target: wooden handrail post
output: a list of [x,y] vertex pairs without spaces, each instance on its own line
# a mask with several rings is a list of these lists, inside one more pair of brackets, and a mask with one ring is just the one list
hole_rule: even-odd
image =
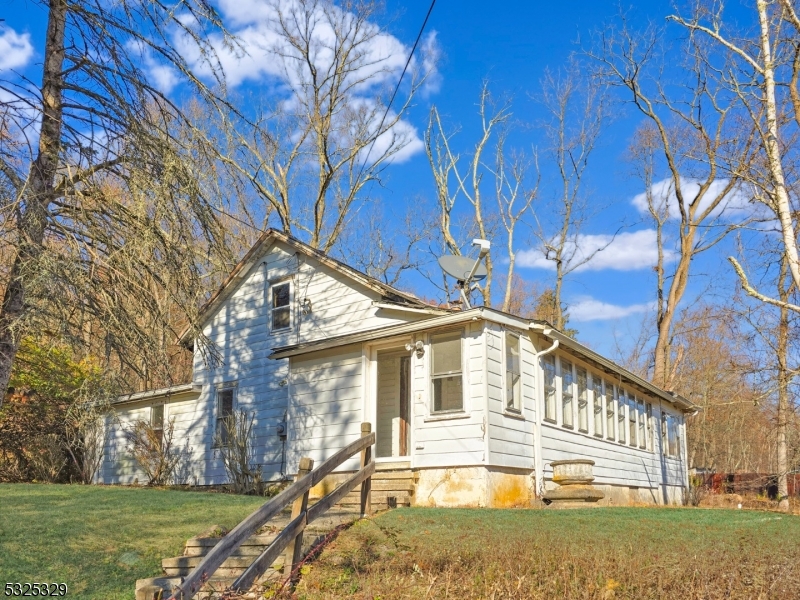
[[[291,578],[292,585],[296,584],[299,575],[297,568],[301,561],[302,557],[303,530],[302,528],[295,538],[293,543],[289,543],[285,556],[284,565],[284,576]],[[296,498],[293,504],[291,516],[292,520],[306,512],[308,507],[309,489],[300,497]],[[314,462],[312,458],[302,457],[299,462],[299,466],[296,480],[300,479],[312,471]]]
[[[361,516],[366,516],[372,514],[371,499],[371,477],[367,477],[361,485],[361,500],[360,504]],[[364,469],[372,460],[372,447],[371,445],[361,449],[361,454],[360,469]],[[361,434],[363,438],[371,434],[371,423],[367,422],[361,424]]]

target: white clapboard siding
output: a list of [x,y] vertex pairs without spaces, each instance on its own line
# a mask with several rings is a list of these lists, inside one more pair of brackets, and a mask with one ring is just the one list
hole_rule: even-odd
[[535,377],[532,360],[533,346],[525,333],[520,331],[520,363],[522,382],[522,409],[519,414],[506,410],[505,385],[505,348],[504,343],[505,331],[497,324],[487,323],[486,332],[487,359],[486,366],[488,374],[487,381],[488,404],[489,464],[498,466],[519,468],[532,470],[534,466],[535,388],[533,384]]
[[465,393],[464,412],[449,418],[441,418],[437,415],[431,415],[432,403],[430,380],[430,346],[421,359],[412,354],[412,401],[414,430],[412,434],[412,467],[445,467],[484,464],[486,447],[485,434],[486,401],[484,391],[484,364],[485,350],[482,321],[464,326],[465,337],[462,347],[464,354],[462,363],[465,367],[463,382]]
[[556,460],[586,458],[596,461],[593,470],[596,483],[641,487],[656,488],[664,484],[671,485],[682,485],[684,469],[677,459],[661,457],[659,444],[655,444],[653,452],[623,444],[605,440],[546,423],[542,427],[542,456],[545,478],[552,478],[552,468],[549,463]]
[[[356,440],[361,434],[361,424],[363,420],[363,396],[360,390],[362,378],[362,352],[360,343],[331,350],[317,352],[291,359],[292,367],[290,386],[291,398],[288,421],[288,472],[295,472],[300,458],[306,456],[312,458],[317,465],[348,444]],[[356,456],[342,466],[341,470],[356,469],[359,463]],[[339,368],[335,370],[330,369],[332,362],[339,363]],[[354,388],[353,383],[358,381],[358,386]],[[295,394],[298,389],[301,393]]]

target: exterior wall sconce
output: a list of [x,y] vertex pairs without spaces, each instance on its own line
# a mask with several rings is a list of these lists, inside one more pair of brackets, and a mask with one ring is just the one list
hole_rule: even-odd
[[422,358],[425,352],[424,343],[421,341],[417,341],[414,343],[406,343],[405,348],[408,352],[415,351],[417,358]]

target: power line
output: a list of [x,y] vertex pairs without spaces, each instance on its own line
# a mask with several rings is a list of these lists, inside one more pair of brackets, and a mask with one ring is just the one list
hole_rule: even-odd
[[371,144],[362,164],[357,180],[358,182],[376,141],[379,136],[391,106],[395,99],[403,79],[406,73],[426,26],[435,4],[436,0],[432,0],[419,32],[392,95],[380,122],[379,126],[376,131],[376,135],[373,139]]

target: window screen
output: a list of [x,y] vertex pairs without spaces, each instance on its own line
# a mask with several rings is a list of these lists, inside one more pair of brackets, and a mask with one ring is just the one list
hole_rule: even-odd
[[606,382],[605,390],[606,412],[606,435],[608,440],[615,440],[615,397],[613,384]]
[[520,411],[522,406],[521,399],[521,376],[520,353],[520,338],[514,334],[506,333],[506,405],[507,409],[515,411]]
[[454,411],[463,410],[462,352],[462,333],[460,330],[431,336],[431,352],[433,403],[433,412]]
[[224,389],[217,392],[217,410],[216,431],[218,443],[223,446],[227,446],[229,441],[228,429],[233,413],[234,389]]
[[580,431],[587,433],[588,431],[588,380],[587,371],[582,368],[577,368],[576,371],[577,375],[576,379],[578,400],[578,426]]
[[602,381],[598,376],[592,375],[593,401],[593,417],[594,435],[598,437],[603,437],[603,420],[602,391]]
[[159,447],[161,447],[163,440],[164,407],[163,403],[162,405],[152,406],[151,409],[151,427],[158,443]]
[[556,421],[556,368],[554,356],[545,356],[541,358],[544,378],[544,419],[554,422]]
[[573,427],[573,384],[574,378],[572,365],[569,361],[561,360],[562,386],[562,424],[566,427]]
[[288,329],[291,325],[290,282],[278,284],[271,286],[271,324],[272,330]]

